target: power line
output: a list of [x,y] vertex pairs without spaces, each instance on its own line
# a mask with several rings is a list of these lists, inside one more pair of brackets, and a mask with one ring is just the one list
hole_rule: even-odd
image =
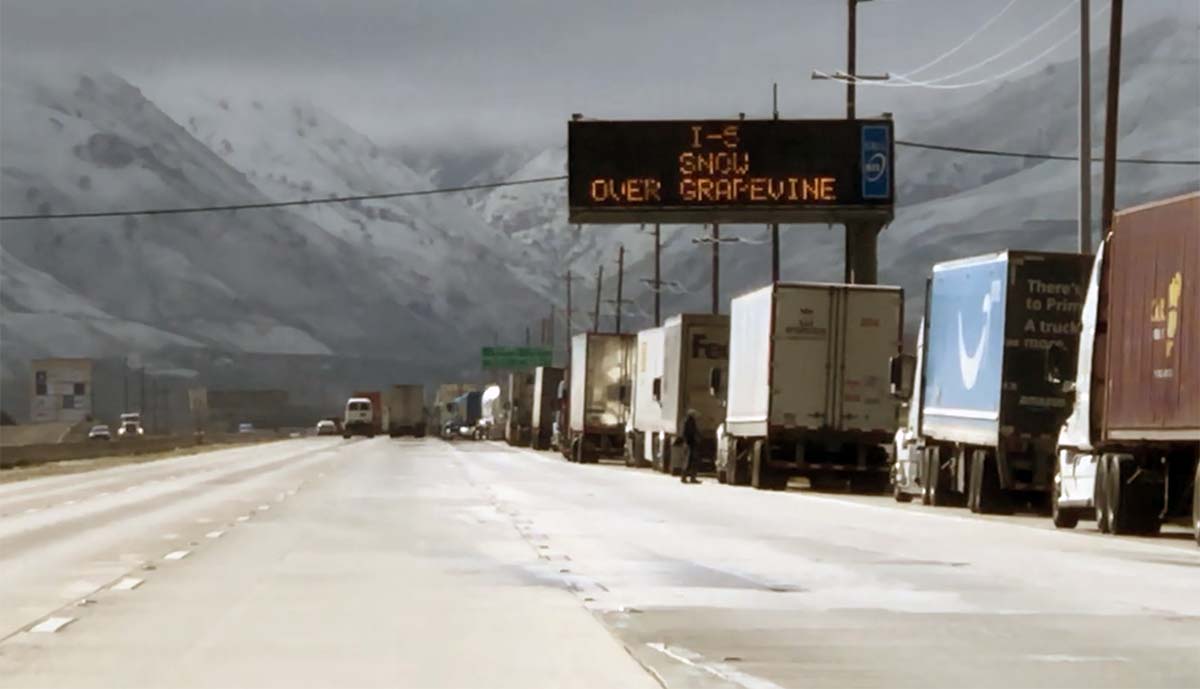
[[101,218],[109,217],[170,215],[307,206],[402,198],[462,192],[567,180],[567,175],[543,177],[422,190],[343,196],[267,202],[190,207],[105,211],[1,215],[0,221]]
[[1072,0],[1038,27],[1021,38],[989,57],[966,67],[942,76],[923,81],[913,82],[906,80],[908,83],[924,85],[939,84],[980,68],[1018,49],[1046,29],[1050,27],[1061,18],[1073,7],[1077,4],[1079,0]]
[[1010,0],[1000,11],[985,22],[977,29],[969,35],[961,42],[949,50],[936,57],[932,60],[918,67],[903,73],[898,76],[907,77],[911,77],[936,65],[960,50],[981,34],[993,24],[1002,17],[1014,6],[1018,0]]
[[[380,200],[462,192],[505,187],[564,181],[569,178],[565,175],[560,175],[499,182],[421,190],[270,202],[173,208],[33,214],[0,215],[0,222],[11,221],[78,219],[136,216],[175,215],[320,205],[370,200]],[[964,154],[1043,160],[1078,161],[1078,156],[1030,153],[933,144],[901,140],[897,140],[895,146]],[[1137,158],[1118,158],[1117,163],[1126,164],[1180,166],[1200,166],[1200,160],[1169,160]],[[1102,157],[1093,157],[1091,162],[1102,162]],[[749,244],[755,241],[739,240]]]
[[[965,154],[1045,160],[1078,161],[1078,156],[1017,152],[923,143],[901,140],[896,140],[896,146]],[[1165,160],[1138,158],[1118,158],[1116,162],[1124,164],[1159,165],[1194,166],[1200,166],[1200,160]],[[1103,157],[1092,157],[1091,162],[1103,162]]]

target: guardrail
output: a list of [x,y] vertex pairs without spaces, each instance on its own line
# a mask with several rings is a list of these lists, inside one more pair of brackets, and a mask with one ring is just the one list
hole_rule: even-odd
[[256,434],[210,434],[200,438],[193,435],[155,436],[107,441],[93,440],[65,443],[57,443],[0,447],[0,470],[67,460],[92,459],[103,457],[128,456],[166,452],[193,447],[217,444],[248,443],[279,439],[287,436]]

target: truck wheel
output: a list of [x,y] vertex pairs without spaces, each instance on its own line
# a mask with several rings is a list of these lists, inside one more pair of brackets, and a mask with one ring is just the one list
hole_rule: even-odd
[[635,453],[637,444],[635,440],[636,436],[636,433],[631,433],[626,437],[624,457],[625,466],[629,468],[634,468],[637,462]]
[[1093,502],[1096,516],[1097,528],[1101,533],[1110,533],[1110,527],[1107,502],[1107,477],[1110,455],[1103,454],[1097,463],[1094,483]]
[[571,441],[571,444],[569,450],[568,461],[575,463],[580,463],[582,454],[582,444],[581,439],[576,438]]
[[893,477],[892,484],[892,494],[895,501],[899,503],[911,503],[914,497],[911,493],[904,491],[899,483]]
[[1079,510],[1060,507],[1061,493],[1061,478],[1060,474],[1061,464],[1056,457],[1052,494],[1050,502],[1052,522],[1056,528],[1065,529],[1074,529],[1078,524],[1080,517]]
[[1145,498],[1146,489],[1142,481],[1131,481],[1136,469],[1133,462],[1118,456],[1113,456],[1110,461],[1106,478],[1106,497],[1109,527],[1112,534],[1123,535],[1147,533],[1151,531],[1150,524],[1151,519],[1157,524],[1157,515],[1147,515],[1150,506]]
[[751,484],[755,489],[764,490],[780,490],[786,486],[786,475],[784,481],[780,482],[780,476],[774,474],[768,464],[768,458],[764,456],[766,454],[763,441],[754,441],[751,451]]
[[1194,478],[1192,520],[1193,521],[1194,535],[1197,545],[1200,545],[1200,461],[1198,461]]
[[973,451],[970,479],[970,486],[974,495],[968,497],[969,504],[973,502],[972,511],[982,514],[998,514],[1007,513],[1011,510],[1000,483],[997,461],[991,453],[981,450]]
[[949,504],[946,487],[941,479],[939,453],[934,449],[926,454],[924,478],[927,485],[928,504],[934,506],[945,506]]

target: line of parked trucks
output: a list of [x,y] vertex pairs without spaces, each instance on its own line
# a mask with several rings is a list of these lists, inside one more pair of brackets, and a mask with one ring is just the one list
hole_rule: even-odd
[[[680,472],[686,451],[681,440],[685,419],[694,417],[699,434],[695,460],[723,483],[782,491],[793,477],[804,477],[813,488],[879,492],[890,489],[896,501],[965,506],[976,513],[1005,513],[1021,507],[1049,511],[1057,528],[1073,528],[1082,518],[1094,518],[1103,533],[1155,533],[1169,520],[1189,524],[1200,542],[1200,191],[1121,211],[1095,255],[1011,250],[938,263],[926,283],[914,354],[904,353],[904,293],[896,286],[777,282],[732,299],[730,315],[682,314],[635,334],[585,332],[572,337],[568,369],[549,367],[509,374],[505,384],[440,392],[431,413],[426,412],[421,386],[395,386],[385,393],[358,393],[347,404],[344,433],[424,434],[427,425],[445,438],[498,439],[539,449],[558,449],[570,462],[593,463],[605,457],[671,474]],[[382,414],[351,416],[362,404]]]
[[1121,211],[1096,255],[1011,250],[936,264],[927,282],[915,353],[903,353],[904,295],[899,287],[813,283],[776,283],[734,298],[729,316],[683,314],[636,334],[580,333],[571,340],[570,369],[540,368],[533,374],[531,434],[534,448],[557,447],[569,461],[588,463],[607,456],[666,472],[678,471],[683,451],[678,440],[687,414],[694,415],[702,439],[696,452],[723,483],[780,491],[792,477],[805,477],[812,487],[878,492],[889,488],[897,501],[966,506],[977,513],[1004,513],[1020,507],[1048,510],[1061,529],[1093,517],[1105,533],[1155,533],[1168,520],[1189,524],[1200,542],[1200,192]]

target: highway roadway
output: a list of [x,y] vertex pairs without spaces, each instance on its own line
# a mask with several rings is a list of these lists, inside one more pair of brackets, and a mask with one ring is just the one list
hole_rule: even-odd
[[706,482],[692,487],[666,476],[610,464],[573,465],[554,455],[489,443],[308,437],[0,486],[0,687],[744,687],[1200,687],[1200,552],[1182,530],[1154,539],[1100,537],[1086,521],[1076,532],[1055,532],[1043,517],[976,517],[963,511],[896,504],[886,497],[819,494],[800,489],[771,494]]

